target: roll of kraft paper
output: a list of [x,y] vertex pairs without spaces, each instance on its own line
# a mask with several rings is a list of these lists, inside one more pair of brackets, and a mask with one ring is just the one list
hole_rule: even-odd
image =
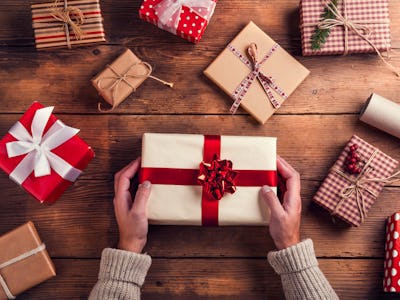
[[400,105],[381,96],[377,94],[373,93],[367,100],[364,106],[361,111],[360,116],[360,120],[366,123],[386,132],[399,138],[400,138]]

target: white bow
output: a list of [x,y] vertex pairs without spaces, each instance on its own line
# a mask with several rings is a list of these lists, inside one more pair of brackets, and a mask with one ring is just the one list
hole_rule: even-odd
[[81,170],[75,168],[56,154],[51,151],[67,141],[77,134],[80,130],[67,126],[58,120],[51,126],[47,132],[43,135],[44,130],[54,108],[55,107],[46,107],[36,111],[31,126],[32,136],[28,131],[20,122],[15,123],[9,132],[17,141],[6,143],[7,154],[9,158],[27,154],[10,174],[10,178],[21,185],[34,170],[35,177],[50,175],[52,169],[63,178],[72,182],[80,175]]
[[[158,23],[165,29],[175,34],[179,24],[181,11],[183,6],[189,7],[192,10],[200,17],[208,21],[212,15],[214,11],[216,3],[211,0],[163,0],[154,6],[154,10],[158,18]],[[194,22],[192,20],[190,24]]]

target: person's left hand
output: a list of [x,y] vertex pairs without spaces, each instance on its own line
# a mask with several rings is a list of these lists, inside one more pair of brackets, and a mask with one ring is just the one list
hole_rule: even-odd
[[115,213],[119,229],[119,238],[118,249],[125,250],[137,253],[141,253],[146,243],[148,230],[147,205],[151,190],[151,183],[146,181],[139,185],[134,201],[132,203],[132,197],[130,191],[131,180],[135,175],[140,167],[141,160],[138,158],[115,174],[114,183],[115,196],[114,197],[114,205]]

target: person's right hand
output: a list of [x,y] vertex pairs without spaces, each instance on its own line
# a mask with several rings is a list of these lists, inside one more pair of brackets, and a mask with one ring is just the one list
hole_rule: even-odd
[[282,158],[278,156],[277,159],[277,169],[279,174],[285,182],[284,183],[286,188],[283,192],[282,198],[282,204],[269,186],[264,186],[261,190],[261,197],[270,209],[271,212],[269,228],[270,234],[278,250],[281,250],[294,245],[300,242],[300,230],[301,208],[300,185],[300,175],[293,167]]

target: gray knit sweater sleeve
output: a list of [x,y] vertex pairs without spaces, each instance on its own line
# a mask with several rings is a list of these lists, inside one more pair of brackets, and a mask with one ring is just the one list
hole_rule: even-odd
[[310,238],[290,247],[279,251],[273,251],[268,253],[268,261],[274,269],[276,273],[280,275],[285,295],[287,300],[335,300],[339,299],[332,287],[318,266],[318,262],[315,255],[313,244]]
[[125,299],[136,300],[140,299],[140,289],[145,279],[148,270],[151,264],[151,257],[148,255],[135,253],[116,249],[107,248],[102,251],[98,281],[91,292],[88,300],[103,299],[112,300],[116,299],[123,300]]

